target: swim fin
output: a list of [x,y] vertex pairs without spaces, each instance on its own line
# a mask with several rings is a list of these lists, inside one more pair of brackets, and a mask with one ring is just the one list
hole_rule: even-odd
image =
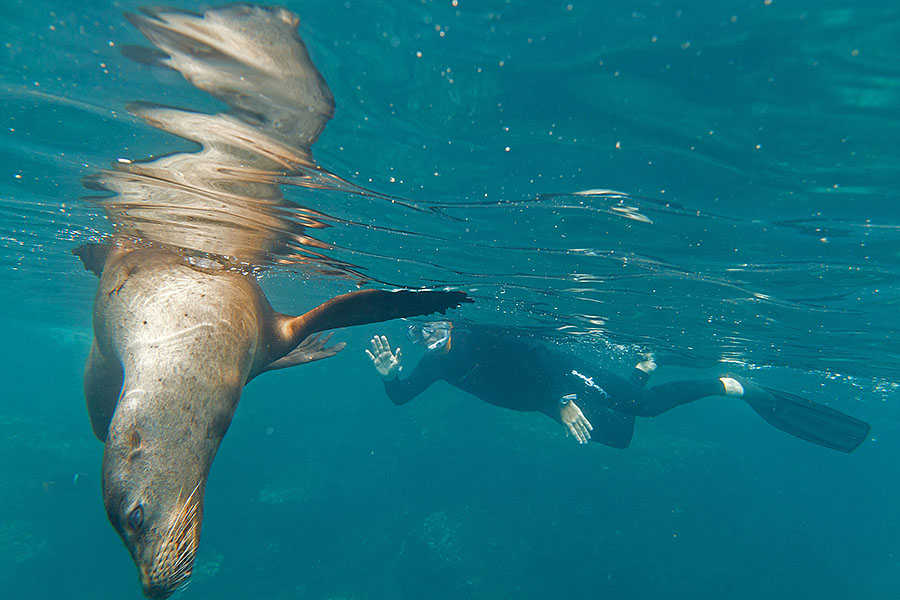
[[871,427],[868,423],[823,405],[789,393],[768,388],[740,379],[744,389],[743,398],[757,414],[773,426],[794,436],[818,445],[848,453],[854,451],[867,437]]

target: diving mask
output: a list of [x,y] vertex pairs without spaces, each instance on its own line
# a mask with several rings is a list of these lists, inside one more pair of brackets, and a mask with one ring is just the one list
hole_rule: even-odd
[[452,325],[448,322],[443,321],[422,325],[410,325],[407,329],[406,335],[408,339],[414,343],[424,343],[427,351],[432,352],[446,348],[450,341],[450,332]]

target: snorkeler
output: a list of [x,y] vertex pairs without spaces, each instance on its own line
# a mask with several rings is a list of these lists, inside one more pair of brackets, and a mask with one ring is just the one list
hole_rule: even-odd
[[791,394],[770,389],[736,376],[670,382],[648,388],[643,387],[656,366],[652,359],[639,362],[628,380],[562,352],[551,350],[540,344],[531,344],[517,337],[466,327],[454,327],[450,321],[438,321],[422,325],[410,325],[406,332],[410,342],[423,345],[426,351],[411,373],[405,374],[400,347],[394,352],[385,336],[374,335],[366,352],[382,378],[387,395],[396,406],[407,403],[438,380],[442,380],[491,404],[513,410],[541,412],[560,423],[581,443],[593,441],[617,448],[626,448],[632,440],[635,416],[654,417],[676,407],[705,397],[724,396],[740,397],[765,420],[782,431],[816,444],[844,452],[851,452],[867,438],[870,427],[867,423],[825,406]]

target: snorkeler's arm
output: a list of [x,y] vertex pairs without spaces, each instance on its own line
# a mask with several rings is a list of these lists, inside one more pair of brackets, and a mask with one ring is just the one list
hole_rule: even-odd
[[396,377],[392,379],[383,379],[385,391],[392,402],[396,405],[404,405],[423,392],[434,382],[445,378],[442,367],[443,360],[433,355],[425,354],[407,378]]
[[[581,392],[557,396],[547,399],[553,404],[542,411],[553,418],[557,419],[565,426],[567,435],[571,433],[580,444],[585,444],[591,437],[592,425],[578,404],[589,401],[588,394]],[[556,392],[565,391],[572,392],[571,376],[577,372],[571,367],[576,366],[583,371],[587,370],[585,363],[573,363],[573,358],[568,355],[550,351],[542,346],[536,349],[537,362],[546,366],[550,372],[556,375],[549,378],[559,382]]]

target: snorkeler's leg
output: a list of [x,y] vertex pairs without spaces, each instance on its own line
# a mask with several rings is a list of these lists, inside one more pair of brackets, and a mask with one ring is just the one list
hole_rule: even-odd
[[704,379],[702,380],[683,380],[668,382],[642,390],[623,402],[616,402],[615,406],[618,410],[639,416],[654,417],[671,409],[706,397],[726,395],[723,383],[718,379]]
[[612,397],[612,406],[617,410],[640,416],[655,416],[672,408],[709,396],[733,396],[743,398],[753,410],[773,426],[794,436],[822,446],[845,452],[851,452],[865,440],[870,430],[869,424],[823,405],[808,400],[792,394],[764,387],[738,377],[723,377],[719,379],[669,382],[637,393],[628,401],[622,402],[620,397]]
[[678,406],[709,396],[725,396],[724,384],[718,379],[670,382],[648,388],[642,387],[643,376],[636,372],[631,374],[631,380],[627,380],[606,369],[596,369],[589,371],[582,365],[582,369],[572,369],[570,389],[579,388],[577,394],[582,411],[588,403],[596,403],[612,410],[634,416],[652,417]]
[[608,370],[592,368],[584,363],[575,364],[576,368],[568,371],[569,385],[567,389],[576,390],[577,403],[593,428],[590,439],[613,447],[624,448],[628,446],[633,434],[635,416],[655,416],[671,408],[706,396],[725,395],[724,385],[717,379],[666,383],[649,389],[643,387],[656,365],[652,358],[638,363],[628,380]]
[[589,441],[598,443],[618,449],[623,449],[628,447],[633,436],[635,416],[622,413],[593,404],[584,412],[593,426]]
[[640,387],[645,387],[650,375],[657,367],[653,354],[647,354],[643,360],[636,364],[629,378],[630,382]]
[[690,380],[668,382],[648,388],[641,387],[636,383],[603,371],[602,376],[595,377],[592,382],[603,389],[599,392],[590,389],[587,394],[598,399],[602,404],[616,411],[635,416],[654,417],[675,407],[709,396],[726,396],[725,387],[719,379]]

